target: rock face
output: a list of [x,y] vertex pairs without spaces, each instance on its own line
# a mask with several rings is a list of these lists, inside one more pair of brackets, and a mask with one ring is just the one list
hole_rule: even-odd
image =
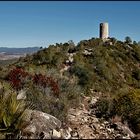
[[61,136],[61,134],[56,130],[59,130],[61,126],[61,122],[56,118],[50,115],[49,114],[34,110],[28,110],[27,112],[27,116],[28,116],[26,121],[28,124],[22,131],[22,138],[33,139],[43,139],[60,138]]

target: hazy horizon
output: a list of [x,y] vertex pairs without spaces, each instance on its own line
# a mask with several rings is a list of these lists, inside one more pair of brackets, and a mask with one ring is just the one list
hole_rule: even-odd
[[133,40],[140,41],[139,34],[140,30],[139,26],[140,20],[140,2],[138,1],[78,1],[44,1],[0,1],[0,20],[1,18],[0,27],[0,47],[12,47],[17,48],[43,46],[41,47],[46,47],[51,44],[62,43],[72,40],[77,43],[81,40],[85,40],[94,37],[99,37],[99,24],[102,22],[109,22],[109,36],[114,37],[118,39],[123,41],[126,36],[130,36]]

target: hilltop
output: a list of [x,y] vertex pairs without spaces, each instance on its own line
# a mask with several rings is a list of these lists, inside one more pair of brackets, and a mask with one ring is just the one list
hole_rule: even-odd
[[[104,41],[98,38],[92,38],[88,40],[82,40],[76,45],[71,41],[54,45],[51,45],[47,48],[41,49],[34,53],[23,58],[18,59],[17,61],[5,66],[0,68],[0,77],[1,81],[6,88],[6,91],[11,84],[13,89],[19,93],[23,90],[26,94],[25,102],[26,100],[27,105],[30,101],[35,109],[48,113],[58,118],[63,122],[68,123],[68,113],[71,108],[75,108],[79,106],[83,101],[83,97],[87,96],[92,97],[96,95],[99,99],[94,107],[94,109],[96,105],[96,110],[94,110],[94,115],[99,118],[103,118],[107,121],[114,118],[121,118],[121,123],[127,124],[134,133],[139,133],[140,125],[139,117],[140,113],[140,67],[140,48],[139,44],[135,42],[133,43],[128,40],[124,41],[120,41],[114,38],[109,38],[108,40]],[[113,139],[115,137],[112,135]]]

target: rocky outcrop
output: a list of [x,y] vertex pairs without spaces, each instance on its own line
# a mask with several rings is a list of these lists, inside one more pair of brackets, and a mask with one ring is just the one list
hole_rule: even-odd
[[92,54],[92,49],[88,48],[85,48],[85,50],[83,52],[84,55],[87,56]]
[[36,110],[27,110],[26,112],[27,116],[25,121],[27,125],[26,126],[23,130],[22,128],[22,138],[25,139],[44,139],[59,138],[61,137],[61,133],[58,131],[61,127],[61,121],[56,118],[55,117],[50,115],[46,113],[41,112]]
[[72,64],[74,60],[73,56],[77,54],[75,53],[67,53],[67,57],[69,58],[65,61],[65,63],[60,71],[61,78],[62,77],[64,72],[68,70],[71,66],[71,64]]
[[73,56],[77,54],[75,53],[67,53],[67,57],[68,57],[65,63],[69,65],[71,65],[72,64],[74,60]]

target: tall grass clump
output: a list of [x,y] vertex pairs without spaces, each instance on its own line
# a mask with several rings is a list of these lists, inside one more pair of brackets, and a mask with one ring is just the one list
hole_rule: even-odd
[[25,113],[26,107],[27,109],[25,102],[22,100],[17,100],[17,94],[16,92],[12,92],[12,91],[8,93],[7,93],[3,91],[1,91],[0,96],[0,134],[4,136],[6,138],[10,138],[8,137],[14,136],[15,139],[15,136],[19,133],[20,129],[22,126],[24,122]]

